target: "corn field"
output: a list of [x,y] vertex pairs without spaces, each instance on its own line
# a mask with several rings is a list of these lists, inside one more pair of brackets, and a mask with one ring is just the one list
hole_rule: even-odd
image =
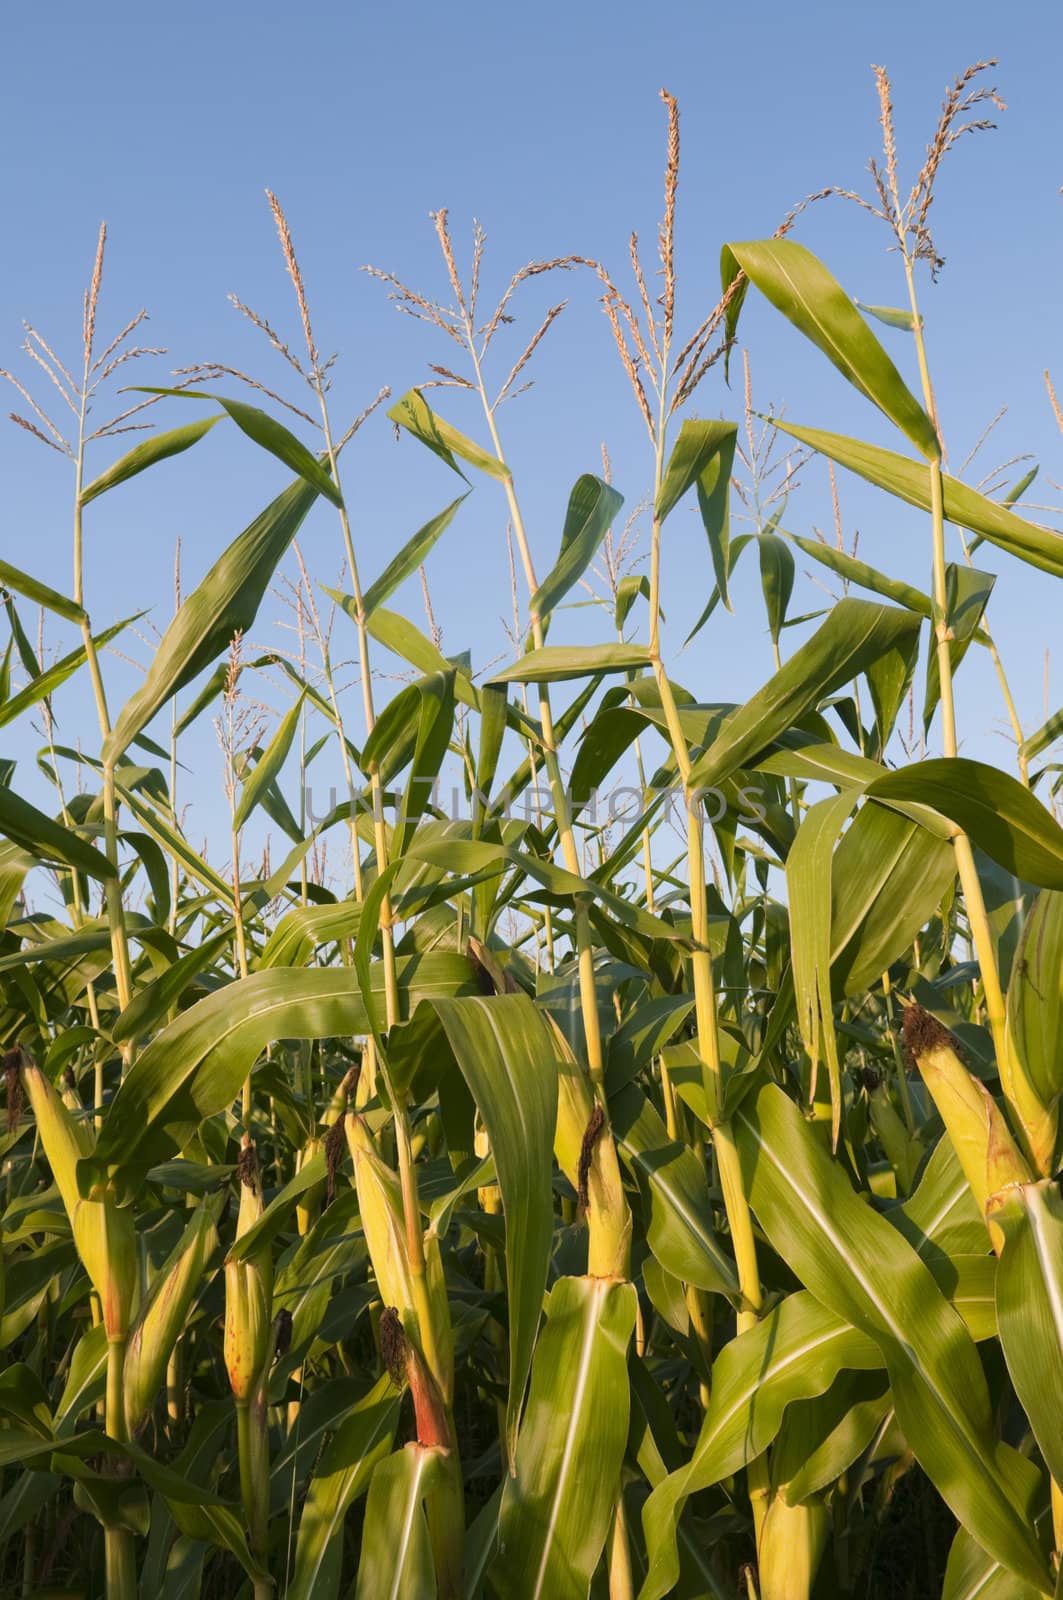
[[[431,379],[339,418],[285,212],[268,196],[294,299],[277,321],[236,303],[263,334],[264,379],[215,363],[134,387],[137,317],[109,345],[96,325],[105,255],[102,230],[76,360],[28,328],[29,364],[6,354],[19,423],[72,473],[70,570],[33,571],[33,539],[4,534],[0,723],[41,744],[37,764],[0,762],[0,1031],[6,1090],[0,1307],[0,1594],[38,1597],[521,1600],[1031,1599],[1063,1594],[1063,1203],[1058,1182],[1063,1071],[1063,831],[1054,812],[1063,713],[1026,736],[989,623],[1016,560],[1063,578],[1063,535],[1022,509],[1034,473],[1013,468],[987,494],[947,470],[922,290],[940,264],[930,210],[943,159],[1000,104],[979,63],[954,82],[915,179],[901,179],[888,78],[876,71],[884,140],[865,195],[810,195],[766,238],[723,243],[716,303],[692,304],[675,260],[680,114],[668,93],[664,207],[652,271],[635,237],[622,272],[580,255],[531,263],[488,305],[479,228],[468,259],[438,212],[439,282],[422,289],[374,267],[381,298],[422,322]],[[132,695],[117,703],[112,652],[138,620],[112,617],[92,548],[124,483],[148,470],[160,497],[213,429],[291,479],[176,603]],[[506,451],[511,409],[563,309],[554,305],[523,345],[510,328],[527,282],[549,274],[598,303],[647,447],[555,487],[561,527],[528,526]],[[761,297],[851,384],[853,428],[874,408],[895,430],[893,450],[756,409],[740,337],[743,307]],[[489,500],[513,573],[512,653],[501,665],[443,653],[425,569],[456,547],[467,495]],[[678,628],[711,629],[744,555],[764,594],[749,637],[769,638],[775,667],[744,704],[713,698],[727,683],[683,683]],[[920,519],[922,546],[907,577],[885,573],[813,528],[802,472],[827,482],[840,493],[854,475]],[[411,536],[360,528],[347,497],[388,418],[399,438],[392,460],[432,451],[442,510]],[[795,236],[820,204],[869,212],[893,254],[896,306],[864,307]],[[954,689],[971,646],[990,656],[1018,755],[1010,771],[964,756]],[[185,830],[183,740],[197,719],[216,721],[229,833],[200,848]],[[256,655],[248,634],[285,573],[299,648]],[[340,587],[309,575],[297,538],[312,509],[344,567]],[[664,559],[684,562],[693,615],[661,626]],[[827,610],[797,618],[790,607],[799,560],[831,590]],[[333,760],[345,783],[323,817],[307,809],[314,761]],[[68,681],[90,692],[98,725],[58,726]],[[579,602],[581,644],[551,640],[553,621]],[[286,695],[280,716],[261,713],[265,680]],[[600,796],[624,784],[626,808],[603,817]],[[772,352],[757,348],[758,381],[772,387]],[[343,882],[319,870],[326,843]]]

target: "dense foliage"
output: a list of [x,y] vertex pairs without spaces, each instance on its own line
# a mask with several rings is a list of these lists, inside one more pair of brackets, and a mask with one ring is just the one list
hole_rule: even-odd
[[[631,299],[602,265],[574,257],[525,268],[489,317],[478,307],[482,235],[466,282],[438,214],[448,305],[381,274],[397,302],[451,342],[436,377],[480,406],[479,443],[452,425],[427,384],[388,406],[408,450],[427,448],[507,517],[519,603],[513,662],[483,674],[387,603],[459,517],[463,494],[369,573],[342,487],[371,435],[338,429],[285,215],[270,196],[306,337],[299,356],[254,312],[311,412],[237,384],[226,367],[196,369],[176,388],[125,395],[102,428],[90,416],[135,345],[96,338],[102,234],[75,377],[32,329],[28,341],[77,419],[69,441],[22,382],[21,426],[71,459],[75,480],[71,592],[0,561],[10,637],[0,670],[0,723],[37,719],[51,805],[6,761],[0,798],[0,1018],[6,1080],[0,1398],[0,1587],[5,1595],[189,1596],[544,1598],[903,1596],[1021,1600],[1063,1592],[1063,1207],[1057,1182],[1063,1061],[1063,838],[1040,757],[1063,728],[1058,718],[1021,744],[1018,777],[958,755],[952,683],[971,644],[990,652],[1015,715],[986,614],[997,551],[1063,578],[1063,536],[1015,510],[1029,478],[994,499],[946,473],[916,286],[938,260],[927,218],[942,157],[992,98],[975,68],[956,82],[911,193],[899,190],[888,82],[879,74],[886,150],[867,205],[892,233],[906,303],[865,313],[791,232],[723,246],[721,298],[687,338],[676,330],[677,109],[671,97],[659,298],[650,297],[634,239]],[[108,698],[106,645],[126,627],[86,613],[82,525],[145,469],[160,486],[210,428],[232,425],[295,475],[180,602],[134,695],[116,711]],[[557,307],[494,390],[494,342],[525,279],[557,270],[595,281],[650,441],[646,462],[617,462],[572,487],[556,558],[541,578],[498,423]],[[712,560],[699,627],[709,626],[746,549],[758,556],[776,671],[745,704],[711,703],[672,675],[660,639],[661,538],[674,511],[697,503]],[[897,451],[786,422],[680,416],[734,360],[743,302],[769,300],[897,428]],[[925,513],[926,590],[794,530],[789,495],[798,445]],[[317,501],[331,503],[346,564],[343,588],[321,591],[298,564],[299,655],[250,660],[243,639]],[[182,831],[178,753],[186,728],[216,715],[232,823],[228,866],[217,866]],[[786,655],[796,551],[842,581],[845,592]],[[596,569],[610,592],[607,639],[550,643],[551,618]],[[92,683],[100,737],[57,745],[51,700],[76,673]],[[323,748],[341,761],[349,790],[323,819],[290,800]],[[647,570],[633,569],[620,489],[653,472]],[[918,761],[898,736],[919,672],[944,755]],[[93,448],[157,405],[176,414],[95,477]],[[34,607],[79,629],[81,646],[55,662],[32,639]],[[253,685],[264,670],[283,673],[294,697],[276,726],[262,724]],[[313,867],[322,840],[348,839],[351,880],[336,893]],[[345,690],[335,670],[327,605],[357,651],[359,687]],[[267,816],[284,858],[248,866],[244,829]],[[609,825],[591,800],[623,782],[639,803]],[[435,782],[464,785],[466,816],[445,815]],[[383,703],[381,662],[408,679]],[[669,859],[669,818],[680,820],[684,853]],[[732,531],[732,483],[750,530]]]

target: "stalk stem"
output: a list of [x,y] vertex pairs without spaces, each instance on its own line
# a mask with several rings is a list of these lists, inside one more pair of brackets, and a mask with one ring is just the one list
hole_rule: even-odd
[[[136,1600],[137,1586],[134,1535],[127,1529],[115,1526],[106,1526],[104,1531],[106,1592],[107,1600]],[[125,1413],[124,1382],[125,1339],[108,1340],[106,1377],[105,1426],[107,1434],[119,1444],[128,1441]],[[120,1473],[125,1463],[119,1457],[116,1464]]]
[[[1006,1031],[1005,1002],[984,897],[969,838],[959,831],[953,843],[969,926],[979,965],[985,1010],[1004,1094],[1015,1115],[1018,1132],[1026,1154],[1040,1167],[1031,1145],[1030,1129],[1035,1109],[1028,1104],[1029,1094],[1012,1064]],[[940,455],[929,463],[930,481],[934,618],[940,687],[943,751],[946,758],[956,758],[958,751],[947,606],[947,581],[945,555],[942,468]],[[911,256],[905,248],[904,261],[924,403],[937,431],[936,411],[921,319],[919,314]]]
[[[597,1098],[603,1098],[604,1068],[588,904],[579,896],[575,910],[575,933],[578,961],[579,988],[589,1073]],[[567,796],[561,773],[548,686],[537,685],[544,758],[565,868],[577,876],[582,875]],[[524,522],[511,473],[503,481],[513,530],[530,595],[536,594],[538,584]],[[494,451],[499,460],[504,460],[499,434],[485,386],[470,323],[467,342]],[[529,617],[535,649],[542,648],[545,638],[541,618],[534,610]]]
[[[264,1395],[260,1392],[250,1401],[237,1402],[238,1461],[242,1504],[249,1534],[249,1547],[260,1563],[265,1567],[268,1545],[269,1480],[268,1443]],[[254,1600],[268,1600],[272,1593],[272,1584],[267,1580],[255,1580],[253,1588]]]

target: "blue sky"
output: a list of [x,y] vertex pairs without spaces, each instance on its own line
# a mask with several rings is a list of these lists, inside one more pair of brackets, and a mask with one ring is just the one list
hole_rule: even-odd
[[[217,359],[283,386],[284,367],[225,300],[232,290],[295,338],[299,327],[262,190],[274,187],[290,215],[321,347],[340,352],[333,399],[338,419],[355,414],[383,383],[399,393],[455,354],[438,333],[397,315],[361,264],[381,264],[430,295],[446,289],[428,212],[446,204],[463,255],[475,216],[486,226],[485,296],[528,259],[576,252],[605,259],[622,278],[631,227],[651,246],[659,212],[665,122],[657,91],[664,83],[681,101],[683,152],[679,215],[680,329],[693,326],[716,297],[720,243],[769,233],[794,200],[829,183],[860,187],[879,134],[870,62],[883,61],[893,76],[903,165],[915,171],[947,80],[974,58],[1000,56],[994,78],[1010,105],[998,131],[966,142],[945,167],[934,209],[936,238],[949,264],[922,299],[947,442],[958,461],[1001,406],[1008,405],[981,466],[1031,451],[1043,466],[1034,500],[1055,500],[1063,453],[1040,375],[1051,366],[1063,387],[1060,345],[1063,146],[1057,77],[1060,24],[1055,4],[762,5],[742,8],[680,0],[663,12],[625,0],[511,7],[461,0],[453,5],[187,4],[163,14],[106,0],[89,9],[60,2],[48,8],[5,8],[0,197],[8,234],[0,275],[0,361],[46,394],[18,349],[22,315],[73,356],[99,220],[111,230],[100,323],[107,338],[142,304],[151,311],[147,342],[168,346],[167,358],[135,369],[138,381],[164,382],[170,367]],[[568,490],[580,472],[597,470],[604,440],[629,508],[647,492],[652,462],[588,274],[530,286],[498,361],[502,373],[553,297],[571,301],[535,360],[536,387],[500,412],[505,450],[521,486],[541,570],[555,551]],[[175,539],[182,538],[186,588],[283,484],[285,470],[221,427],[192,453],[105,497],[87,512],[88,602],[96,626],[147,605],[166,622]],[[445,650],[469,648],[480,666],[508,648],[500,617],[508,607],[504,501],[483,479],[428,565]],[[405,538],[453,496],[448,471],[407,439],[395,445],[381,416],[352,445],[344,470],[365,576],[371,579]],[[743,321],[758,405],[783,408],[792,420],[895,444],[886,426],[778,316],[751,300]],[[0,432],[5,508],[0,554],[62,588],[69,587],[70,480],[65,463],[9,425]],[[1029,731],[1044,719],[1044,648],[1055,645],[1060,605],[1049,580],[986,548],[978,560],[1001,576],[990,616]],[[737,583],[735,616],[720,615],[673,668],[701,699],[743,699],[773,666],[753,562]],[[897,303],[899,266],[877,224],[834,200],[810,211],[796,232],[863,302]],[[921,519],[842,479],[842,515],[866,559],[925,588],[930,558]],[[664,599],[673,648],[685,637],[712,585],[697,516],[682,512],[669,524]],[[1010,765],[999,695],[982,651],[958,681],[959,720],[967,752]],[[184,754],[196,771],[190,834],[213,832],[222,813],[218,758],[206,718]],[[337,526],[320,506],[301,540],[312,574],[335,583],[340,561]],[[809,465],[786,521],[799,534],[830,522],[825,470]],[[60,739],[95,747],[90,709],[76,688],[57,700]],[[693,411],[734,415],[742,396],[711,373]],[[6,730],[1,750],[30,767],[39,741],[28,727]],[[482,425],[465,397],[444,390],[438,408],[481,438]],[[266,598],[253,641],[278,644],[282,603]],[[132,669],[111,658],[107,672],[116,704],[136,681]],[[823,594],[799,575],[793,612],[813,610]],[[882,330],[893,355],[916,382],[907,339]],[[1063,663],[1050,670],[1050,709],[1063,701]],[[414,585],[398,601],[423,621]],[[562,624],[572,634],[587,624],[581,611]]]

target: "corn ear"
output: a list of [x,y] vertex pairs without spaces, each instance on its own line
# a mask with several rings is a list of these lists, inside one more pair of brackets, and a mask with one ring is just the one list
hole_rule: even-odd
[[955,1050],[953,1037],[926,1009],[911,1003],[905,1009],[903,1022],[906,1047],[933,1099],[980,1211],[986,1217],[991,1240],[998,1255],[1004,1241],[999,1227],[986,1215],[991,1198],[1010,1185],[1027,1183],[1032,1176],[1000,1110],[982,1084],[964,1066]]
[[108,1194],[99,1199],[81,1199],[77,1179],[78,1161],[92,1153],[95,1138],[88,1124],[75,1119],[49,1080],[34,1064],[23,1066],[23,1082],[32,1107],[44,1151],[68,1215],[78,1255],[100,1299],[104,1325],[109,1341],[119,1341],[127,1335],[137,1286],[137,1253],[133,1214],[130,1208],[120,1208]]
[[820,1500],[790,1506],[781,1492],[772,1497],[762,1528],[759,1555],[759,1600],[808,1600],[825,1545],[828,1528],[827,1506]]
[[77,1163],[93,1151],[95,1139],[87,1122],[76,1120],[60,1098],[51,1082],[37,1066],[28,1062],[23,1065],[22,1076],[24,1086],[31,1105],[45,1155],[63,1201],[68,1217],[72,1219],[74,1211],[81,1198],[77,1180]]
[[270,1304],[262,1274],[257,1263],[252,1260],[225,1263],[226,1295],[224,1342],[224,1358],[233,1395],[238,1403],[248,1403],[255,1395],[267,1360],[270,1340]]
[[[324,1182],[315,1185],[302,1196],[296,1208],[297,1229],[301,1236],[306,1236],[319,1213],[325,1189]],[[297,1170],[301,1170],[322,1148],[324,1142],[317,1138],[311,1138],[299,1154]]]
[[588,1272],[590,1276],[628,1278],[632,1221],[623,1186],[615,1144],[603,1108],[597,1103],[588,1077],[556,1023],[549,1019],[558,1053],[558,1107],[554,1153],[563,1172],[576,1189],[588,1224]]
[[[238,1404],[245,1404],[257,1395],[270,1355],[273,1281],[272,1251],[268,1243],[247,1258],[225,1263],[226,1298],[224,1334],[224,1357],[232,1392]],[[260,1219],[264,1208],[261,1185],[254,1145],[246,1139],[240,1157],[240,1204],[236,1229],[238,1240]]]
[[399,1181],[379,1156],[373,1138],[361,1117],[352,1113],[346,1117],[346,1132],[353,1165],[363,1228],[374,1273],[383,1303],[398,1310],[404,1324],[409,1328],[415,1322],[415,1298],[406,1239]]
[[124,1388],[127,1427],[132,1435],[149,1412],[165,1377],[167,1363],[185,1326],[189,1311],[202,1287],[206,1269],[219,1244],[214,1217],[206,1206],[198,1207],[173,1253],[160,1271],[132,1327],[126,1350]]

